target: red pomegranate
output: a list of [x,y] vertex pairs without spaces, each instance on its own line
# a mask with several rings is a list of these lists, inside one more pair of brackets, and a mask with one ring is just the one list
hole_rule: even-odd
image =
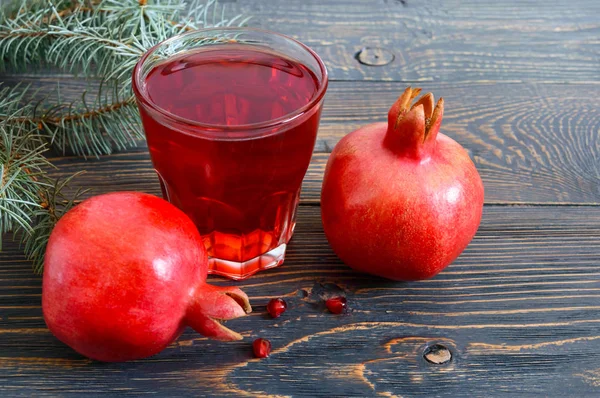
[[475,235],[481,220],[484,196],[483,184],[473,163],[462,146],[439,131],[442,120],[444,105],[442,98],[434,107],[434,96],[429,92],[413,103],[421,90],[408,88],[389,111],[388,122],[371,124],[349,134],[336,145],[327,163],[321,197],[322,218],[325,233],[332,248],[343,261],[354,269],[396,280],[414,280],[432,278],[458,257]]
[[81,203],[62,217],[51,234],[45,257],[42,300],[44,317],[48,327],[57,338],[85,356],[102,361],[123,361],[147,357],[159,352],[180,335],[186,324],[205,336],[222,340],[241,340],[241,335],[223,326],[220,322],[245,315],[251,308],[246,294],[236,287],[218,287],[207,284],[207,256],[202,240],[193,223],[184,213],[166,201],[148,194],[129,192],[121,192],[96,196]]

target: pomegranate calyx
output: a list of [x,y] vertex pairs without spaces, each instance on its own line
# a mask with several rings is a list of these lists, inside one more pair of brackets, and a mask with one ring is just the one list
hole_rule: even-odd
[[[435,140],[439,131],[441,124],[443,116],[444,101],[442,97],[440,97],[435,107],[431,116],[428,120],[425,139],[431,139]],[[433,136],[433,139],[428,137]],[[433,100],[433,94],[432,97]]]
[[412,107],[410,105],[414,98],[420,93],[421,89],[419,88],[413,89],[410,87],[408,87],[392,107],[389,112],[389,116],[392,116],[392,113],[394,113],[395,119],[394,129],[397,128],[401,120]]
[[424,113],[426,120],[431,119],[433,113],[434,105],[434,97],[432,93],[427,93],[424,95],[410,107],[412,109],[420,105],[423,105]]
[[435,145],[435,141],[442,121],[444,101],[441,97],[435,105],[433,93],[427,93],[413,103],[414,99],[420,94],[421,89],[408,87],[391,108],[388,115],[388,130],[386,136],[385,143],[388,148],[397,153],[411,158],[420,159],[428,158]]
[[243,337],[238,333],[224,326],[222,322],[244,316],[252,311],[247,295],[237,287],[219,287],[204,283],[191,292],[191,298],[186,317],[186,323],[200,334],[219,340],[231,341],[232,340],[241,340]]

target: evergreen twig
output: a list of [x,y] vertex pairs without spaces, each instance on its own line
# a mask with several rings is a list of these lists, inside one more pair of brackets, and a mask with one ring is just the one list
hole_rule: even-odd
[[72,103],[54,105],[44,110],[43,115],[27,115],[23,117],[42,129],[52,146],[64,152],[70,151],[78,155],[97,156],[111,153],[115,149],[122,149],[135,146],[137,141],[143,138],[132,92],[130,80],[133,68],[139,59],[149,48],[168,38],[186,31],[212,25],[226,25],[246,23],[238,16],[229,20],[225,18],[224,7],[218,5],[216,0],[193,0],[189,3],[172,0],[153,0],[53,1],[47,0],[31,1],[23,0],[19,6],[0,13],[0,70],[23,70],[28,68],[53,67],[84,77],[90,81],[90,87],[96,87],[94,106],[89,106],[84,97]]
[[0,11],[0,71],[18,72],[46,68],[54,68],[86,78],[89,87],[76,102],[64,102],[59,90],[55,102],[46,99],[35,102],[36,94],[27,87],[0,88],[0,251],[5,233],[12,232],[22,242],[25,253],[34,263],[34,269],[41,273],[46,245],[51,232],[59,218],[74,205],[85,191],[79,190],[70,195],[68,185],[74,176],[58,181],[50,178],[48,172],[52,166],[44,155],[48,147],[85,156],[98,156],[134,146],[142,137],[138,113],[130,84],[131,71],[140,57],[152,46],[174,35],[207,26],[240,25],[248,21],[238,16],[226,20],[224,9],[216,0],[192,0],[188,3],[176,0],[13,0],[3,5]]
[[[39,272],[42,270],[44,253],[48,238],[55,224],[63,213],[70,208],[83,191],[78,191],[70,198],[65,193],[65,187],[73,177],[54,182],[47,174],[48,168],[52,167],[44,155],[47,145],[36,126],[25,120],[23,115],[31,111],[32,105],[20,103],[28,90],[17,88],[4,88],[0,90],[0,107],[3,119],[0,123],[0,238],[6,233],[12,231],[22,243],[27,257],[33,261],[34,269]],[[2,239],[0,239],[0,250],[2,249]]]

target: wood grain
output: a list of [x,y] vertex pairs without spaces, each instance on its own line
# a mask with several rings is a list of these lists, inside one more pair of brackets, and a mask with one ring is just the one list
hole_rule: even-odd
[[[486,189],[486,203],[541,203],[600,204],[600,98],[597,85],[519,84],[456,84],[426,83],[418,85],[444,98],[446,106],[442,131],[462,144],[469,152],[483,178]],[[329,152],[344,135],[365,124],[385,120],[388,109],[405,87],[405,83],[385,82],[331,82],[327,96],[313,160],[304,183],[303,201],[318,204],[322,177]],[[94,188],[96,193],[119,189],[144,190],[155,193],[160,193],[144,145],[132,153],[115,155],[87,161],[81,158],[52,158],[59,170],[55,175],[68,175],[82,169],[88,170],[85,186]],[[61,86],[62,92],[73,93],[82,90],[81,83],[66,80]]]
[[[599,86],[593,85],[519,84],[454,84],[427,83],[416,85],[446,100],[442,131],[462,144],[469,152],[484,180],[487,203],[511,202],[561,202],[600,203],[600,111]],[[337,82],[332,84],[325,104],[317,151],[329,151],[345,134],[367,123],[386,120],[388,109],[407,85],[401,83]]]
[[[239,0],[228,4],[231,14],[241,12],[252,17],[249,25],[278,31],[293,36],[313,48],[324,60],[333,79],[368,80],[471,82],[477,81],[597,82],[600,75],[600,54],[597,49],[600,30],[600,2],[595,0],[559,1],[527,1],[513,0],[498,2],[493,0],[475,1],[454,0],[434,3],[411,0],[357,0],[329,1],[315,0],[293,1],[284,0],[256,1]],[[364,47],[381,47],[396,56],[393,61],[383,66],[370,66],[359,63],[355,56]]]
[[[159,356],[123,364],[102,364],[83,358],[55,339],[45,327],[41,310],[41,283],[15,243],[9,243],[0,255],[0,396],[124,395],[197,396],[449,396],[600,396],[600,193],[600,41],[600,2],[594,0],[552,1],[450,1],[432,3],[410,0],[226,0],[228,13],[252,15],[250,25],[287,33],[314,48],[326,62],[331,78],[315,153],[303,185],[298,225],[284,265],[237,284],[250,295],[255,312],[227,325],[243,333],[246,340],[229,344],[210,341],[189,330]],[[331,250],[322,231],[318,203],[324,168],[331,149],[345,134],[367,123],[384,120],[388,109],[409,82],[445,98],[446,108],[443,131],[468,149],[486,185],[486,203],[481,227],[473,242],[452,266],[430,281],[395,283],[355,272],[342,264]],[[88,160],[51,154],[56,177],[87,169],[74,183],[93,189],[90,195],[122,189],[161,193],[144,144],[129,152]],[[38,75],[0,77],[5,84],[28,83],[50,94],[58,81],[65,100],[79,98],[84,83],[48,70]],[[250,344],[256,336],[270,339],[275,349],[268,360],[252,359]],[[350,310],[345,316],[329,315],[322,301],[333,295],[346,295]],[[289,310],[278,320],[268,318],[265,307],[270,297],[286,297]],[[432,364],[423,357],[435,345],[445,348]],[[211,276],[210,282],[228,286],[236,283]],[[370,48],[357,59],[356,54],[365,47]]]
[[[56,340],[45,328],[40,307],[40,279],[32,276],[16,245],[9,245],[0,265],[0,386],[15,395],[51,395],[73,393],[168,394],[172,396],[206,395],[215,396],[397,396],[425,394],[432,396],[474,396],[507,393],[576,396],[595,396],[599,394],[598,374],[600,355],[593,347],[600,345],[600,300],[600,207],[546,206],[486,206],[481,228],[471,245],[454,264],[431,281],[395,283],[357,273],[340,263],[327,244],[320,224],[319,207],[305,206],[300,209],[298,226],[284,265],[237,284],[249,294],[255,310],[250,316],[227,323],[244,334],[246,340],[230,344],[209,341],[189,330],[163,353],[149,359],[122,364],[101,364],[82,358]],[[252,360],[250,342],[258,336],[270,339],[275,349],[268,360]],[[422,358],[426,348],[437,343],[448,348],[453,359],[443,365],[435,365]],[[322,301],[333,294],[348,297],[350,313],[337,317],[327,312]],[[278,320],[268,318],[265,307],[270,297],[284,296],[290,309]],[[211,282],[226,286],[237,283],[211,277]]]

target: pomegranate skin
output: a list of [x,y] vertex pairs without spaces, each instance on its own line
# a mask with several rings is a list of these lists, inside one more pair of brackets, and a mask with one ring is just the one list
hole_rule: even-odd
[[43,281],[42,306],[46,324],[57,338],[83,355],[96,360],[113,362],[143,358],[158,353],[178,337],[187,324],[209,337],[225,340],[241,339],[240,335],[222,326],[216,319],[224,320],[242,316],[251,310],[247,297],[240,289],[215,287],[205,283],[208,269],[207,256],[201,238],[191,220],[173,205],[155,196],[132,192],[119,192],[94,197],[83,202],[62,217],[51,234],[46,253]]
[[[332,248],[342,261],[356,270],[400,281],[420,280],[433,277],[455,260],[471,241],[479,226],[483,209],[484,189],[480,176],[467,153],[457,142],[438,132],[443,112],[442,99],[433,113],[433,97],[420,100],[429,104],[410,107],[398,104],[406,99],[406,91],[390,111],[388,123],[377,123],[363,127],[344,137],[333,150],[326,168],[321,197],[322,219],[325,233]],[[417,95],[408,88],[408,95],[411,101]]]

